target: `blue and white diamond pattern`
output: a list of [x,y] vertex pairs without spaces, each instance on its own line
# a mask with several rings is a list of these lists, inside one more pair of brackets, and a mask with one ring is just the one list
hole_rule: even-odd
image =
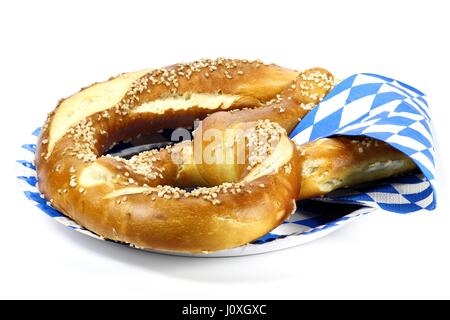
[[323,101],[306,116],[298,125],[291,134],[291,138],[298,144],[334,135],[365,136],[384,141],[409,156],[418,166],[423,174],[412,177],[403,177],[387,185],[380,186],[372,190],[345,196],[337,196],[332,198],[336,200],[368,205],[399,213],[408,213],[424,209],[431,210],[435,208],[436,202],[435,191],[433,186],[435,175],[435,157],[428,106],[423,93],[416,89],[402,82],[379,75],[365,73],[354,75],[342,81],[325,97]]

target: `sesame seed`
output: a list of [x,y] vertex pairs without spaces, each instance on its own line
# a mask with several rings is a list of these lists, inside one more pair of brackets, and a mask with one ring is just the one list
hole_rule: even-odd
[[290,174],[292,170],[292,165],[289,163],[284,166],[284,170],[286,174]]

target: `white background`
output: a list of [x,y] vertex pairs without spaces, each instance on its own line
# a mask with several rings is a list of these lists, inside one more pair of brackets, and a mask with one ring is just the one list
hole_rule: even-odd
[[[449,162],[449,61],[448,33],[450,26],[445,1],[313,1],[181,1],[177,3],[170,1],[77,1],[1,1],[0,8],[0,81],[3,144],[1,160],[0,259],[0,298],[309,298],[450,298],[450,219],[446,167]],[[348,225],[330,236],[303,246],[263,255],[237,258],[203,259],[173,257],[147,253],[96,240],[65,228],[38,211],[24,196],[15,180],[14,165],[18,148],[32,130],[42,124],[46,113],[54,107],[58,99],[76,91],[81,87],[124,71],[168,65],[176,62],[218,56],[260,59],[298,69],[320,66],[327,68],[342,78],[357,72],[374,72],[406,81],[427,93],[432,107],[439,159],[440,196],[437,211],[404,216],[378,211]]]

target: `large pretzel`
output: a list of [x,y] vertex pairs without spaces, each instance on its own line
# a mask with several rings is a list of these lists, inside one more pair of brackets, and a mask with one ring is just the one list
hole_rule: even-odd
[[[97,83],[62,101],[49,116],[39,140],[36,159],[40,190],[55,207],[88,229],[106,238],[145,248],[190,252],[211,251],[239,246],[258,238],[276,227],[296,209],[295,201],[325,194],[338,188],[383,178],[413,169],[414,165],[406,156],[383,143],[371,140],[342,138],[323,139],[298,147],[286,136],[304,115],[321,100],[334,85],[334,78],[328,71],[317,68],[299,72],[255,61],[218,59],[175,65],[165,68],[123,74],[101,83]],[[204,119],[194,134],[194,138],[167,148],[140,153],[129,160],[103,155],[114,143],[162,129],[191,126],[196,118]]]

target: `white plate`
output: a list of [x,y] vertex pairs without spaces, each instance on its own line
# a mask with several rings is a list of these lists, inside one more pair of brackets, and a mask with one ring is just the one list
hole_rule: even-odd
[[[263,237],[249,244],[237,248],[202,254],[192,254],[154,250],[146,251],[177,255],[203,257],[216,257],[239,256],[263,253],[287,248],[300,245],[322,237],[338,229],[350,221],[375,210],[374,208],[355,205],[329,203],[312,200],[297,202],[298,209],[291,217],[282,224]],[[45,200],[36,188],[37,179],[34,163],[34,155],[37,137],[40,130],[36,129],[20,148],[16,165],[16,174],[26,196],[36,207],[55,220],[72,229],[103,241],[108,241],[81,226],[52,207],[49,202]]]

